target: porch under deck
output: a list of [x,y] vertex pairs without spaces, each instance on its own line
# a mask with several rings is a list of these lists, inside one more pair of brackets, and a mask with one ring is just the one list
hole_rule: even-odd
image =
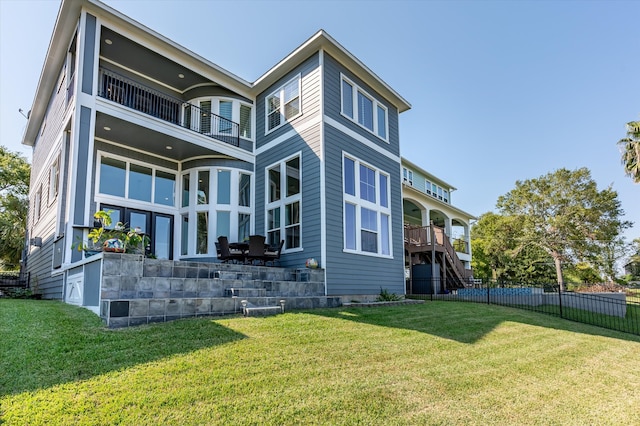
[[[453,290],[467,287],[473,271],[465,268],[463,262],[459,259],[453,246],[442,228],[435,226],[417,226],[405,225],[404,248],[412,270],[414,265],[423,264],[439,265],[438,277],[433,277],[443,284],[442,290]],[[413,270],[409,280],[407,294],[413,294]]]

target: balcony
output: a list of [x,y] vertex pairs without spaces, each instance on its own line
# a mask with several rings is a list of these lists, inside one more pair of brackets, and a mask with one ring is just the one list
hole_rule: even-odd
[[168,95],[104,68],[99,69],[99,89],[98,96],[156,118],[193,131],[224,143],[238,147],[240,143],[239,138],[239,124],[228,119],[214,114],[207,110]]

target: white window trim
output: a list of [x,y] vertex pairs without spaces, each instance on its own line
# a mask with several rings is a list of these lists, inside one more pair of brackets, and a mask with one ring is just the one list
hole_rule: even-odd
[[[385,258],[393,258],[392,214],[391,213],[390,174],[354,156],[343,151],[342,154],[342,167],[343,219],[343,252],[362,255]],[[376,212],[377,222],[377,242],[378,252],[374,253],[362,250],[361,231],[362,231],[361,216],[361,210],[363,207]],[[360,195],[360,165],[365,166],[375,171],[376,193],[376,203],[362,199]],[[356,206],[356,211],[355,215],[356,223],[356,249],[350,249],[346,247],[347,243],[346,222],[346,210],[344,207],[345,202]],[[344,161],[345,157],[351,159],[354,163],[355,195],[347,194],[344,190],[345,184]],[[389,216],[389,233],[388,237],[389,245],[389,254],[382,254],[382,225],[381,214]],[[380,206],[380,175],[385,175],[387,178],[387,207]]]
[[[266,135],[278,129],[283,126],[288,122],[294,121],[297,118],[303,114],[302,103],[302,83],[301,74],[298,74],[284,83],[275,90],[266,96],[264,102],[265,108],[264,112],[265,124],[265,135]],[[285,104],[284,99],[284,87],[297,79],[298,81],[298,93],[299,113],[287,120],[284,113]],[[270,129],[269,128],[269,120],[268,118],[269,114],[268,101],[270,97],[276,96],[276,93],[280,99],[279,111],[280,117],[280,124]]]
[[[268,235],[268,211],[280,207],[280,239],[286,241],[286,214],[285,210],[286,205],[299,202],[300,220],[299,224],[300,230],[300,247],[291,248],[283,247],[282,253],[290,253],[302,251],[304,250],[302,245],[303,237],[302,197],[303,173],[302,150],[283,159],[266,166],[264,170],[265,176],[265,194],[264,223],[264,234]],[[300,166],[300,190],[297,194],[286,197],[286,163],[297,157],[299,158]],[[269,202],[269,180],[268,176],[269,170],[277,166],[280,168],[280,173],[281,195],[279,200],[273,202]],[[281,173],[284,169],[285,173]]]
[[[136,208],[153,211],[160,213],[173,213],[178,206],[178,201],[182,194],[178,191],[182,183],[177,181],[183,176],[180,171],[166,168],[134,160],[121,156],[98,150],[97,154],[96,173],[95,192],[97,201],[109,204],[121,204],[124,199],[127,203],[127,207]],[[105,157],[125,162],[126,166],[125,171],[125,196],[123,197],[101,193],[100,190],[101,168],[102,160]],[[151,189],[151,198],[151,202],[129,198],[129,186],[130,168],[131,164],[149,168],[152,170]],[[176,179],[174,189],[174,204],[170,205],[155,203],[155,178],[158,171],[169,173],[174,175]]]
[[[341,98],[340,96],[341,115],[356,124],[361,128],[374,135],[379,139],[389,143],[389,112],[388,108],[365,90],[343,74],[341,72],[340,88]],[[358,113],[359,115],[357,98],[359,92],[369,99],[373,102],[372,114],[373,124],[373,131],[360,123]],[[352,86],[352,98],[353,117],[351,117],[343,111],[343,98],[344,97],[342,80]],[[385,112],[384,133],[386,137],[379,136],[378,107],[382,108]]]
[[48,205],[51,206],[57,198],[60,191],[60,170],[61,154],[59,151],[54,157],[54,159],[49,169],[49,186]]
[[[221,96],[204,96],[191,99],[187,102],[201,109],[201,102],[206,101],[211,101],[211,113],[220,116],[220,102],[232,102],[232,115],[231,120],[239,126],[240,124],[240,106],[243,105],[250,108],[250,123],[251,137],[247,138],[240,135],[240,128],[238,128],[240,138],[242,139],[254,141],[256,130],[255,107],[252,103],[233,98]],[[190,125],[199,128],[198,118],[192,114]],[[182,120],[184,123],[185,117],[184,107],[182,108],[181,113]],[[219,134],[218,130],[212,128],[209,134]]]
[[[178,247],[179,257],[200,258],[207,258],[216,257],[215,243],[217,242],[217,237],[213,231],[217,231],[217,224],[218,212],[229,212],[229,227],[230,235],[226,235],[230,241],[237,239],[238,225],[238,214],[250,214],[250,233],[254,231],[255,221],[255,214],[253,210],[255,187],[255,176],[253,172],[237,168],[222,166],[210,166],[208,167],[198,167],[181,172],[178,191],[180,195],[178,213],[178,218],[182,227],[182,217],[187,216],[189,224],[187,247],[187,254],[182,254],[182,229],[180,228],[180,239]],[[196,253],[197,245],[197,215],[204,212],[208,213],[209,219],[207,253]],[[230,181],[230,204],[217,204],[218,171],[227,171],[231,172]],[[209,171],[209,198],[207,204],[197,204],[197,192],[198,174],[202,171]],[[239,180],[242,173],[250,176],[250,187],[251,195],[250,206],[239,206]],[[186,175],[190,181],[189,206],[182,207],[183,179]]]
[[241,126],[239,128],[240,138],[253,141],[255,140],[256,127],[255,120],[255,108],[253,104],[246,102],[240,101],[236,101],[233,106],[234,116],[235,118],[236,114],[237,109],[237,121],[235,120],[238,123],[239,127],[241,123],[240,116],[240,112],[241,106],[249,107],[250,111],[250,125],[251,135],[249,138],[242,136],[241,131]]

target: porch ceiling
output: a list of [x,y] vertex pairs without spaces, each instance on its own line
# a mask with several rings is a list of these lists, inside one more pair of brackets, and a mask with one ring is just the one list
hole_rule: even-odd
[[[213,84],[212,81],[192,71],[188,68],[178,64],[159,54],[130,40],[106,27],[103,26],[100,43],[100,55],[105,58],[129,69],[134,70],[150,78],[168,85],[182,93],[189,88],[201,84]],[[106,43],[107,38],[112,44]],[[185,76],[181,79],[179,75]]]
[[[96,115],[95,137],[123,145],[135,149],[150,153],[162,157],[180,161],[200,156],[214,156],[223,154],[212,149],[187,142],[183,140],[109,115],[98,111]],[[168,145],[172,149],[167,149]],[[106,127],[111,130],[105,130]]]

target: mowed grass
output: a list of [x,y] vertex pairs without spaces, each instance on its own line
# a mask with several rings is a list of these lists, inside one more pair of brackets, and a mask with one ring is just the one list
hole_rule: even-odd
[[596,425],[634,425],[640,421],[640,337],[580,324],[541,314],[493,305],[449,302],[427,302],[421,305],[371,308],[345,308],[292,312],[268,318],[225,317],[186,320],[119,330],[104,330],[94,313],[58,302],[22,300],[0,300],[0,419],[7,425],[175,425],[256,424],[263,425],[332,424],[399,425],[403,424]]

